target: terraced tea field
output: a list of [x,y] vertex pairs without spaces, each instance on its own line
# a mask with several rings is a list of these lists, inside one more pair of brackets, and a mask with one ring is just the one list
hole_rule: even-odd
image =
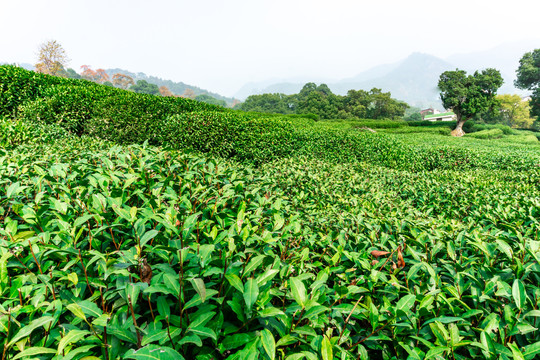
[[[366,132],[352,122],[317,122],[307,119],[248,115],[193,103],[134,94],[83,83],[51,84],[58,79],[0,66],[0,134],[0,339],[2,359],[466,359],[535,359],[540,353],[538,322],[540,293],[540,160],[539,145],[515,140],[509,136],[499,139],[452,138],[439,131],[413,130]],[[72,111],[79,95],[96,97],[84,113]],[[114,106],[113,96],[133,105],[129,109]],[[40,82],[47,82],[47,93],[40,93]],[[109,91],[106,101],[98,94]]]

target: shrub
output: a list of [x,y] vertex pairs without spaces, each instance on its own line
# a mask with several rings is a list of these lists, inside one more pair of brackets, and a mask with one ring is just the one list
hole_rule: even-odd
[[[78,134],[100,132],[104,129],[98,125],[102,123],[114,124],[115,134],[101,134],[124,143],[144,141],[146,132],[151,138],[155,135],[152,129],[156,121],[181,112],[202,111],[227,111],[226,109],[213,105],[182,98],[156,96],[145,94],[138,94],[83,80],[67,79],[37,73],[12,66],[0,66],[0,115],[15,115],[20,110],[23,118],[37,122],[49,124],[53,123],[60,124],[65,128]],[[111,128],[111,124],[105,128]]]
[[292,154],[297,145],[295,139],[292,123],[284,118],[252,118],[237,112],[204,112],[179,113],[159,122],[155,132],[157,142],[169,148],[178,149],[185,148],[207,153],[211,153],[223,157],[234,157],[241,161],[251,162],[256,164]]
[[504,134],[503,130],[499,129],[495,128],[497,129],[483,130],[477,132],[466,134],[466,136],[472,137],[478,139],[497,139],[501,138]]
[[19,145],[35,143],[50,143],[68,136],[66,130],[58,126],[37,125],[20,119],[10,119],[6,117],[0,117],[0,147],[7,148],[12,148]]
[[456,125],[456,121],[433,121],[423,120],[421,121],[410,121],[409,120],[408,125],[414,127],[445,127],[453,129]]
[[94,84],[84,80],[78,80],[68,79],[37,73],[14,66],[8,65],[4,65],[0,67],[0,115],[17,115],[18,107],[25,103],[36,99],[42,96],[43,92],[52,86],[62,84],[75,86],[81,84]]
[[57,85],[43,91],[42,97],[26,103],[20,107],[20,117],[27,120],[37,123],[56,124],[60,125],[70,131],[80,135],[85,132],[86,123],[96,115],[96,109],[100,103],[101,99],[111,96],[116,92],[115,89],[103,86],[75,86]]

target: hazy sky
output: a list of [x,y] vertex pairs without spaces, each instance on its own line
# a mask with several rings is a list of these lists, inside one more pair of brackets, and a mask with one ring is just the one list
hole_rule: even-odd
[[71,60],[69,65],[79,71],[80,65],[87,64],[95,68],[122,68],[198,86],[231,97],[244,83],[272,78],[307,77],[339,79],[352,76],[375,65],[398,61],[417,51],[443,57],[453,54],[488,49],[504,42],[540,37],[538,22],[540,0],[501,1],[497,0],[325,0],[190,0],[107,0],[0,0],[0,62],[35,62],[38,45],[53,38],[62,44]]

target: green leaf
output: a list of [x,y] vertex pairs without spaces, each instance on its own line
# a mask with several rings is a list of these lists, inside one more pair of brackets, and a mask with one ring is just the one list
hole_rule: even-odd
[[158,311],[160,315],[166,317],[170,317],[170,307],[165,296],[159,296],[157,300],[157,305]]
[[130,208],[130,215],[131,219],[135,219],[137,214],[138,209],[135,206]]
[[434,322],[429,324],[430,328],[437,339],[439,345],[443,345],[443,346],[447,345],[449,339],[449,335],[448,333],[442,324],[438,322]]
[[332,360],[333,358],[333,352],[332,345],[328,337],[323,335],[323,339],[321,345],[321,355],[323,360]]
[[156,342],[160,340],[168,337],[166,328],[163,330],[154,330],[143,336],[141,344],[144,346],[154,342]]
[[173,359],[184,360],[183,356],[173,349],[169,347],[151,344],[136,350],[131,349],[127,351],[124,356],[124,359],[147,360],[171,360]]
[[307,301],[306,289],[302,281],[297,278],[290,278],[290,286],[293,297],[298,304],[303,308],[305,307],[306,299]]
[[9,275],[7,267],[7,261],[8,259],[11,255],[11,253],[7,252],[0,258],[0,295],[7,289],[9,288]]
[[78,277],[76,273],[74,272],[71,273],[67,275],[67,279],[72,282],[75,286],[78,284]]
[[241,280],[237,275],[233,274],[228,274],[230,275],[225,275],[225,277],[232,286],[236,289],[242,293],[244,292],[244,286]]
[[16,343],[20,340],[29,336],[32,332],[34,330],[39,327],[43,327],[48,329],[48,325],[55,320],[49,316],[45,316],[34,320],[27,325],[20,329],[18,333],[14,336],[8,344],[8,347]]
[[244,298],[248,311],[251,311],[252,307],[255,303],[257,300],[259,293],[259,289],[256,281],[252,278],[249,278],[244,287]]
[[91,334],[89,331],[85,330],[71,330],[70,332],[63,337],[60,341],[58,346],[57,353],[59,355],[63,355],[63,352],[66,346],[72,343],[75,343],[82,339]]
[[178,296],[180,291],[180,285],[178,276],[172,274],[166,273],[163,276],[163,280],[166,287],[171,291],[173,295]]
[[274,317],[280,315],[285,315],[283,311],[277,308],[273,307],[270,307],[266,308],[260,312],[259,311],[259,316],[262,317]]
[[177,343],[178,346],[182,346],[183,344],[192,343],[196,345],[198,347],[202,347],[202,341],[199,336],[195,335],[191,334],[193,335],[188,335],[182,336],[182,337]]
[[211,329],[206,327],[200,326],[199,327],[189,328],[188,331],[192,332],[197,335],[200,336],[209,337],[213,339],[214,341],[218,339],[217,338],[215,332]]
[[102,326],[104,327],[108,325],[109,317],[111,315],[107,314],[102,314],[102,315],[98,317],[92,321],[92,324],[98,326]]
[[201,278],[196,278],[189,281],[193,284],[192,285],[196,291],[200,296],[202,303],[204,303],[206,298],[206,288],[204,282]]
[[251,341],[254,337],[252,334],[242,333],[239,334],[229,335],[225,337],[221,343],[225,351],[226,350],[231,350],[237,348],[246,344]]
[[9,186],[6,192],[6,196],[8,199],[12,197],[12,195],[16,195],[24,188],[21,188],[20,183],[21,182],[15,182]]
[[513,253],[511,248],[505,241],[497,239],[497,240],[494,241],[497,243],[499,250],[505,254],[508,258],[510,260],[514,259],[513,258]]
[[439,317],[431,319],[425,322],[423,325],[424,326],[437,321],[441,323],[446,324],[460,321],[464,321],[464,319],[460,317],[454,317],[442,316],[444,317]]
[[513,359],[516,360],[525,360],[525,358],[523,354],[519,349],[515,343],[509,343],[508,345],[511,351],[512,351]]
[[77,304],[70,304],[65,307],[69,310],[77,317],[81,319],[86,320],[86,317],[81,307]]
[[532,344],[528,345],[523,348],[523,354],[526,359],[532,359],[536,356],[540,354],[540,341],[539,341]]
[[415,295],[409,294],[400,299],[396,305],[396,316],[399,311],[400,311],[406,314],[406,313],[410,311],[414,304],[416,299]]
[[264,329],[261,333],[261,341],[264,349],[266,353],[267,353],[271,360],[275,359],[276,346],[274,337],[271,332],[267,329]]
[[242,274],[242,278],[243,278],[252,271],[256,269],[262,263],[266,256],[264,255],[259,255],[252,259],[247,265]]
[[148,242],[154,238],[158,233],[159,235],[159,231],[155,230],[150,230],[143,235],[140,240],[140,246],[142,247]]
[[425,358],[426,360],[429,359],[433,358],[445,352],[450,350],[450,348],[445,346],[438,346],[430,349],[427,353]]
[[512,295],[517,308],[521,310],[522,310],[526,300],[527,295],[526,294],[524,285],[522,281],[518,279],[516,279],[513,284],[512,289]]
[[275,276],[275,275],[279,273],[279,271],[275,269],[269,269],[264,273],[262,274],[257,277],[257,282],[259,286],[261,286],[265,285],[268,281],[272,280]]
[[38,356],[44,354],[56,354],[57,350],[43,347],[31,347],[19,353],[11,359],[14,360],[25,357]]
[[102,310],[98,308],[98,306],[94,303],[87,300],[83,301],[81,301],[77,303],[81,309],[83,313],[87,316],[92,316],[97,318],[103,314]]

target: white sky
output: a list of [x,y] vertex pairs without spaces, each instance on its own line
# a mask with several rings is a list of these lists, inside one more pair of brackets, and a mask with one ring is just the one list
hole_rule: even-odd
[[231,97],[246,82],[289,77],[343,78],[349,77],[378,64],[396,62],[417,51],[441,57],[491,48],[504,42],[540,37],[538,19],[540,0],[356,0],[190,0],[107,0],[0,0],[0,62],[22,62],[35,63],[38,45],[53,38],[61,43],[71,60],[69,66],[79,71],[80,65],[86,64],[96,68],[121,68],[183,82]]

